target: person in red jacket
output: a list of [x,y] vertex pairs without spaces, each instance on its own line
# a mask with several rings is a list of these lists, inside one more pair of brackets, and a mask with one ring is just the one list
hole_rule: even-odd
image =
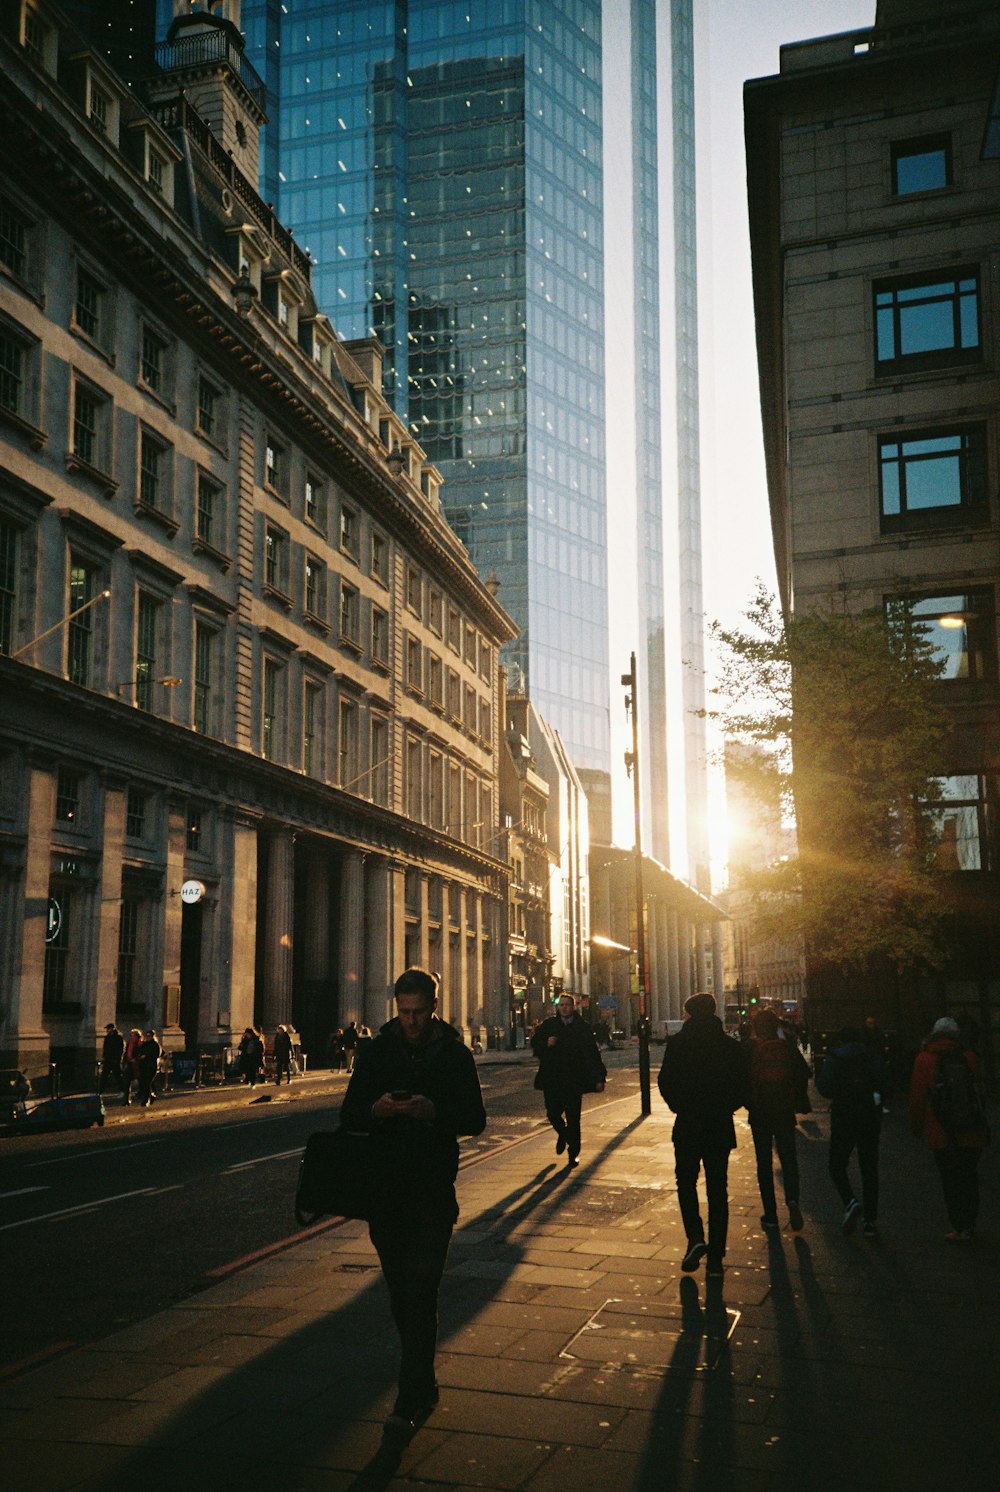
[[[950,1017],[942,1017],[935,1024],[915,1062],[910,1087],[910,1122],[913,1135],[924,1137],[931,1150],[940,1175],[946,1209],[953,1229],[946,1235],[947,1241],[970,1242],[979,1211],[978,1163],[989,1136],[981,1101],[981,1074],[977,1057],[960,1043],[958,1024]],[[945,1076],[949,1062],[959,1058],[968,1066],[971,1081],[964,1078],[960,1068],[950,1079]],[[945,1096],[945,1089],[955,1088],[956,1096],[953,1100]],[[970,1111],[960,1118],[957,1112],[964,1107]]]

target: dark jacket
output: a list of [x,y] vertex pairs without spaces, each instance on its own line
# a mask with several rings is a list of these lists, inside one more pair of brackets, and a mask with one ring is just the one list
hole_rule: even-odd
[[119,1071],[121,1067],[125,1049],[125,1037],[116,1027],[114,1030],[106,1034],[103,1041],[102,1062],[105,1071]]
[[831,1101],[831,1122],[849,1124],[860,1129],[879,1124],[881,1116],[880,1104],[876,1102],[875,1095],[883,1093],[886,1077],[884,1061],[860,1040],[847,1042],[831,1049],[817,1075],[816,1085],[820,1093]]
[[[459,1164],[458,1135],[480,1135],[487,1124],[475,1060],[456,1029],[434,1017],[428,1042],[412,1045],[402,1036],[397,1019],[390,1020],[373,1040],[360,1042],[340,1114],[341,1124],[349,1129],[372,1133],[379,1140],[378,1157],[387,1177],[387,1210],[393,1214],[446,1216],[453,1222],[459,1215],[453,1186]],[[384,1094],[399,1091],[428,1097],[436,1107],[433,1124],[403,1118],[376,1120],[371,1108]]]
[[275,1032],[274,1045],[274,1054],[277,1061],[282,1062],[290,1062],[293,1054],[293,1044],[290,1036],[287,1031],[281,1030]]
[[794,1125],[796,1113],[808,1113],[811,1107],[808,1096],[809,1067],[793,1039],[777,1037],[769,1040],[755,1038],[749,1043],[750,1061],[750,1086],[749,1119],[751,1124]]
[[732,1114],[749,1102],[749,1063],[745,1047],[726,1035],[720,1019],[715,1015],[689,1018],[678,1033],[668,1038],[658,1079],[661,1096],[677,1117],[673,1131],[674,1143],[720,1143],[731,1149],[735,1148],[736,1140]]
[[[534,1085],[537,1090],[549,1089],[576,1095],[593,1091],[606,1080],[607,1073],[592,1027],[575,1013],[568,1023],[557,1015],[541,1023],[531,1040],[532,1051],[540,1063]],[[556,1045],[549,1047],[548,1040],[556,1036]]]
[[137,1058],[140,1075],[144,1078],[150,1079],[155,1075],[161,1051],[161,1046],[155,1038],[145,1038],[138,1049]]

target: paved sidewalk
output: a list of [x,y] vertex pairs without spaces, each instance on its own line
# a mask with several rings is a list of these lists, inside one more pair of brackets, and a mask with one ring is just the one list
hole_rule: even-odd
[[608,1093],[609,1102],[588,1101],[581,1166],[570,1173],[555,1158],[550,1134],[534,1136],[463,1169],[459,1183],[462,1214],[444,1283],[439,1359],[441,1403],[396,1463],[381,1453],[381,1422],[392,1406],[397,1346],[373,1250],[360,1223],[325,1227],[162,1313],[11,1382],[0,1394],[0,1460],[5,1484],[24,1492],[122,1488],[267,1489],[523,1489],[527,1492],[813,1492],[927,1492],[942,1487],[995,1488],[998,1481],[998,1146],[982,1164],[984,1206],[979,1235],[970,1248],[948,1244],[936,1173],[927,1152],[907,1135],[902,1103],[884,1125],[882,1238],[875,1242],[840,1235],[840,1206],[825,1170],[825,1113],[805,1119],[801,1141],[806,1231],[766,1240],[760,1229],[751,1140],[743,1123],[731,1170],[730,1250],[722,1289],[678,1272],[683,1243],[673,1190],[669,1116],[654,1093],[654,1115],[640,1120],[637,1099]]

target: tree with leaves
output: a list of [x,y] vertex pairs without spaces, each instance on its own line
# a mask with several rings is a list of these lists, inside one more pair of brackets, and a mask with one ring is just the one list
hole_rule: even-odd
[[783,616],[773,595],[759,582],[741,628],[713,625],[711,632],[721,656],[716,708],[707,712],[728,735],[748,748],[729,757],[747,795],[758,797],[765,813],[782,812],[796,827],[797,853],[743,877],[753,899],[759,934],[765,938],[802,938],[811,968],[823,963],[851,976],[889,967],[898,973],[941,961],[946,906],[935,861],[940,836],[936,826],[947,719],[934,697],[941,667],[924,633],[905,606],[854,612],[830,604]]

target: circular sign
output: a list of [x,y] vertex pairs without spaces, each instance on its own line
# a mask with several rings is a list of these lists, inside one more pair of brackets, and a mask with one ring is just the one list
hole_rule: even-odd
[[201,901],[207,892],[203,883],[194,879],[184,881],[180,891],[181,900],[186,905],[194,905]]
[[47,923],[45,940],[47,944],[52,943],[58,938],[62,924],[62,914],[59,901],[54,897],[49,897],[47,905]]

